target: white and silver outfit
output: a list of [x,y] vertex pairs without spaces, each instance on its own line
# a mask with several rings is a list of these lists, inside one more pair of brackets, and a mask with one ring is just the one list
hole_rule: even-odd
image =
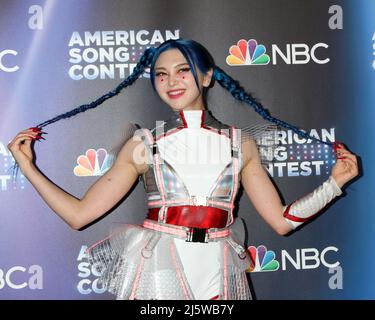
[[125,225],[109,237],[89,249],[89,260],[102,274],[101,279],[110,291],[121,299],[251,299],[246,273],[250,265],[250,259],[246,251],[238,242],[230,228],[234,221],[233,216],[234,202],[239,186],[239,174],[242,167],[240,130],[223,124],[217,120],[206,110],[178,111],[174,117],[152,132],[146,129],[139,130],[136,134],[144,140],[150,161],[149,169],[142,177],[147,194],[149,213],[142,226],[132,225]]

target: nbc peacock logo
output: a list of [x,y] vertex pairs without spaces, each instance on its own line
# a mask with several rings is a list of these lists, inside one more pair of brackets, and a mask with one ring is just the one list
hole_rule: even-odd
[[74,174],[77,176],[99,176],[104,174],[110,167],[110,157],[105,149],[100,148],[96,150],[94,149],[88,149],[85,155],[80,155],[77,159],[77,165],[74,169]]
[[251,39],[247,41],[242,39],[237,42],[237,45],[232,45],[229,50],[230,55],[226,59],[227,64],[231,66],[256,65],[266,65],[270,63],[270,58],[268,54],[266,54],[266,49],[264,45],[258,43],[255,39]]
[[252,246],[248,247],[248,250],[250,258],[250,267],[245,271],[250,272],[260,272],[275,271],[279,269],[279,262],[275,259],[275,255],[274,251],[267,251],[267,248],[263,245],[256,247]]

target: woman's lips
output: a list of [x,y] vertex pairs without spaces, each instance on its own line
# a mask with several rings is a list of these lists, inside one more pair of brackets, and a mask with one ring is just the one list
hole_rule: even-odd
[[173,99],[177,99],[183,95],[185,91],[186,90],[180,89],[182,90],[176,90],[168,91],[167,93],[169,98]]

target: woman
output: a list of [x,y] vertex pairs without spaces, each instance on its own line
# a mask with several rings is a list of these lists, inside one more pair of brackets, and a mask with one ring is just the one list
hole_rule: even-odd
[[[237,99],[248,104],[266,120],[293,131],[304,137],[313,138],[297,128],[272,117],[231,78],[214,64],[213,58],[204,47],[195,41],[179,39],[166,41],[157,48],[147,49],[131,76],[112,91],[90,104],[82,106],[39,125],[19,133],[8,146],[23,173],[53,210],[73,228],[78,230],[110,210],[131,188],[138,177],[142,176],[148,198],[149,212],[142,226],[125,225],[108,238],[89,248],[90,261],[102,272],[102,279],[110,291],[120,299],[251,299],[245,272],[250,263],[248,254],[235,238],[230,228],[234,221],[233,214],[234,202],[240,182],[256,209],[268,224],[280,235],[285,235],[312,217],[334,198],[341,194],[341,188],[358,174],[357,159],[341,144],[334,146],[338,157],[328,180],[311,193],[286,206],[282,204],[279,196],[262,166],[255,141],[243,131],[223,124],[216,120],[207,109],[206,96],[208,90],[215,80]],[[41,174],[33,164],[31,141],[41,138],[41,128],[51,123],[97,106],[135,81],[150,64],[151,84],[164,102],[175,111],[176,115],[154,130],[141,129],[123,146],[110,170],[93,184],[82,199],[76,199],[58,188]]]

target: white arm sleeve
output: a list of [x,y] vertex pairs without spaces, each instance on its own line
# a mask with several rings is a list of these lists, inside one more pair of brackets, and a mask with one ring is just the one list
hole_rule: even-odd
[[284,218],[292,227],[294,229],[310,219],[315,215],[322,209],[331,201],[336,197],[342,194],[342,190],[338,187],[335,181],[331,175],[329,179],[309,194],[295,201],[284,208]]

